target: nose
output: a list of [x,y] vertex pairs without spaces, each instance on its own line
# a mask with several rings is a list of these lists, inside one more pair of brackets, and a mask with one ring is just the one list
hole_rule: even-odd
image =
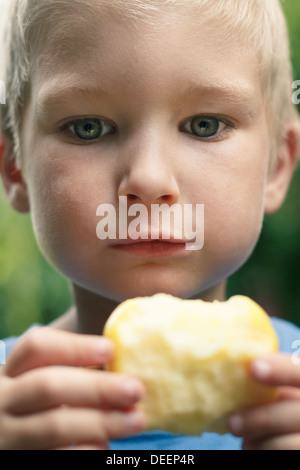
[[175,160],[171,152],[170,146],[166,146],[166,139],[153,138],[143,138],[135,139],[134,143],[130,144],[122,156],[124,164],[123,170],[119,185],[118,196],[127,196],[128,201],[137,201],[147,205],[155,203],[163,203],[173,204],[177,202],[179,198],[179,192],[178,179],[176,175]]

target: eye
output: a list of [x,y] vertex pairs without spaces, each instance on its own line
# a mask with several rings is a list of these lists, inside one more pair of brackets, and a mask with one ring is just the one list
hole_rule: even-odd
[[87,141],[91,141],[96,140],[107,135],[112,134],[115,129],[112,124],[102,119],[92,118],[87,118],[78,120],[68,123],[64,125],[63,129],[68,129],[80,139]]
[[234,127],[232,125],[224,120],[221,120],[215,117],[203,116],[198,116],[191,118],[183,123],[180,129],[182,131],[191,133],[200,138],[204,139],[208,139],[215,136],[221,134],[224,129],[228,126]]

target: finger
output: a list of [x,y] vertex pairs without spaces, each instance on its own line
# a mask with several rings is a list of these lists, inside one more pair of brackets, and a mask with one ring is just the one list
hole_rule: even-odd
[[294,434],[289,434],[269,437],[265,439],[255,440],[251,440],[245,439],[242,446],[244,450],[300,450],[300,433],[296,433]]
[[71,446],[63,447],[52,449],[50,450],[62,450],[66,451],[75,450],[109,450],[109,444],[105,442],[101,442],[103,443],[87,444],[78,445],[76,444],[72,444]]
[[277,386],[285,386],[300,387],[300,365],[295,363],[293,360],[293,355],[278,353],[276,354],[268,355],[253,361],[250,366],[250,371],[255,379],[266,384]]
[[263,437],[275,435],[300,432],[300,401],[290,400],[280,401],[271,404],[250,408],[240,413],[231,416],[228,420],[228,425],[229,431],[237,436],[253,439],[257,439]]
[[277,397],[278,400],[300,400],[300,389],[298,388],[285,386],[283,387],[278,388]]
[[41,327],[24,337],[15,347],[12,351],[6,364],[3,369],[3,373],[11,377],[14,377],[34,368],[53,365],[88,366],[99,366],[104,364],[111,360],[113,353],[113,346],[112,342],[105,338],[100,336],[82,335],[58,330],[47,327]]
[[63,407],[63,408],[48,411],[24,417],[16,417],[10,419],[10,424],[6,426],[5,440],[6,438],[5,450],[35,450],[59,448],[67,448],[75,444],[78,446],[89,443],[101,442],[124,437],[141,432],[144,426],[145,421],[143,413],[139,410],[132,410],[127,412],[109,411],[104,412],[87,409],[83,409]]
[[3,404],[8,412],[16,415],[27,414],[62,405],[95,408],[113,408],[118,409],[127,408],[133,405],[142,398],[145,392],[143,384],[138,380],[132,377],[126,375],[94,370],[89,370],[81,368],[61,367],[52,366],[45,368],[35,369],[13,379],[14,385]]

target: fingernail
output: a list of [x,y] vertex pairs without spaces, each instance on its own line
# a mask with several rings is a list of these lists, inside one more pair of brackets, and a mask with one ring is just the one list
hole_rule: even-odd
[[129,432],[138,432],[142,430],[145,424],[145,417],[144,413],[140,410],[136,410],[131,412],[126,415],[126,422]]
[[138,400],[142,397],[144,393],[144,389],[141,383],[138,381],[134,379],[128,379],[124,382],[123,386],[123,390],[127,397],[132,398],[130,399]]
[[252,361],[252,370],[256,377],[259,378],[263,379],[268,378],[271,372],[271,367],[269,363],[263,360],[259,359]]
[[105,338],[101,338],[97,343],[97,353],[101,355],[111,353],[113,350],[113,346],[110,340],[109,340]]
[[228,426],[230,431],[234,434],[238,434],[242,432],[244,425],[244,421],[243,417],[239,414],[234,414],[228,418]]

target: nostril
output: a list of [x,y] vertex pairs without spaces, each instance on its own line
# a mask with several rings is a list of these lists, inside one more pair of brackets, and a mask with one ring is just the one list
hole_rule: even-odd
[[[175,198],[171,195],[167,194],[165,195],[160,196],[157,198],[153,197],[153,199],[151,199],[151,203],[153,203],[157,204],[159,200],[160,203],[166,203],[171,204],[174,199]],[[147,201],[143,200],[144,199],[138,196],[139,195],[132,194],[128,194],[126,195],[127,199],[127,202],[130,203],[135,202],[138,200],[142,202],[147,203]]]
[[134,201],[138,199],[138,196],[133,194],[128,194],[127,196],[127,200],[130,201]]

